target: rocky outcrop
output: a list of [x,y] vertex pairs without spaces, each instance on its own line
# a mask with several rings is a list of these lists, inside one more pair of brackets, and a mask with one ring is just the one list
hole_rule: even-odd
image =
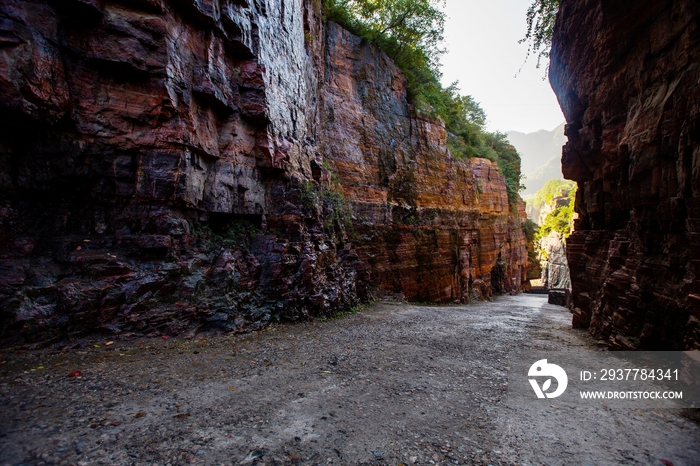
[[542,285],[548,289],[571,289],[570,275],[566,255],[566,245],[561,233],[553,231],[548,235],[541,239],[539,245],[543,255],[543,259],[541,263],[542,273],[541,277]]
[[[295,319],[347,309],[378,284],[416,299],[441,301],[466,299],[474,288],[481,295],[517,288],[523,242],[517,215],[510,214],[503,181],[490,161],[455,162],[446,150],[443,125],[411,116],[401,75],[385,56],[335,26],[323,27],[319,2],[288,0],[210,0],[48,1],[10,0],[0,3],[0,249],[0,331],[3,344],[66,339],[89,331],[150,334],[181,333],[205,324],[243,332],[282,319]],[[364,72],[392,79],[372,82]],[[360,103],[354,118],[343,113]],[[338,41],[349,44],[347,50],[336,48]]]
[[552,231],[546,236],[539,240],[540,255],[541,259],[540,265],[541,269],[541,284],[548,292],[548,303],[569,307],[571,303],[571,287],[569,267],[566,258],[566,244],[562,234],[556,231]]
[[574,326],[589,327],[594,334],[609,341],[614,348],[678,349],[700,348],[700,95],[700,4],[693,0],[662,0],[657,2],[562,0],[553,39],[550,79],[566,117],[568,142],[562,156],[563,174],[578,183],[575,230],[567,242],[575,309]]

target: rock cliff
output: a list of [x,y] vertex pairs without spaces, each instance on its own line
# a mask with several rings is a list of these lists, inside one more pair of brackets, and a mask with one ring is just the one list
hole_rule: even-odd
[[569,268],[566,257],[566,245],[561,233],[553,231],[548,235],[541,239],[539,245],[543,254],[541,265],[542,272],[541,276],[542,286],[548,289],[570,289],[571,287]]
[[578,182],[575,229],[567,244],[575,310],[574,326],[585,327],[617,348],[680,349],[700,347],[700,93],[700,4],[693,0],[662,0],[655,2],[576,0],[562,0],[554,34],[549,77],[567,119],[566,134],[568,138],[562,157],[564,177]]
[[322,23],[319,2],[294,0],[66,0],[10,0],[0,3],[0,243],[0,336],[3,344],[60,340],[91,331],[127,334],[183,333],[205,324],[243,332],[278,320],[302,318],[346,309],[379,287],[425,301],[461,301],[519,288],[525,261],[525,242],[518,215],[510,211],[504,184],[493,163],[485,160],[455,161],[446,151],[444,125],[414,116],[407,102],[403,76],[385,55],[335,25]]
[[411,300],[438,302],[463,302],[490,297],[491,293],[518,290],[525,277],[524,269],[527,261],[525,238],[520,226],[524,213],[513,214],[509,205],[503,177],[499,174],[495,163],[485,159],[454,160],[447,151],[444,124],[415,116],[407,103],[404,78],[396,66],[371,46],[334,24],[329,24],[326,33],[326,59],[324,65],[324,82],[321,87],[322,115],[322,152],[345,197],[351,201],[358,236],[355,246],[363,265],[360,272],[364,281],[387,290],[401,293]]

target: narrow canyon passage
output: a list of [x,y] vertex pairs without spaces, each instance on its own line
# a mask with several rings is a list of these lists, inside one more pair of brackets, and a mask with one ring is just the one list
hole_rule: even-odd
[[2,355],[0,387],[0,456],[2,464],[547,464],[660,464],[661,457],[679,465],[698,464],[700,428],[676,411],[557,407],[552,404],[544,416],[525,406],[509,406],[507,394],[507,361],[524,350],[578,348],[596,358],[597,346],[585,331],[571,329],[569,312],[534,295],[518,295],[462,306],[423,306],[401,303],[380,303],[362,312],[323,322],[280,326],[264,332],[234,336],[200,334],[191,340],[155,339],[109,343],[95,340],[63,353],[46,351]]

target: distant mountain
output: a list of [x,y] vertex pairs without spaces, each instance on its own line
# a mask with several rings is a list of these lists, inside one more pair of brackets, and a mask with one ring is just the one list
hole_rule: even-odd
[[529,194],[537,192],[549,180],[557,178],[563,178],[561,167],[561,156],[558,155],[553,157],[544,165],[540,167],[534,172],[526,175],[526,178],[522,181],[526,188],[523,192],[525,194]]
[[521,155],[521,171],[525,176],[523,183],[526,187],[524,194],[533,194],[546,183],[549,179],[562,177],[560,163],[562,147],[566,142],[564,134],[564,122],[551,131],[543,130],[527,134],[515,131],[507,132],[508,139],[515,147]]

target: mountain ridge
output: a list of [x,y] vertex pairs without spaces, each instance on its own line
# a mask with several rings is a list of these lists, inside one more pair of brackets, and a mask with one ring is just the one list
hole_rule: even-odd
[[524,175],[523,183],[526,187],[522,195],[535,194],[549,179],[562,177],[560,163],[562,146],[567,142],[564,133],[564,122],[559,125],[551,130],[542,129],[534,132],[526,133],[511,130],[506,133],[511,144],[516,147],[521,156],[521,170]]

